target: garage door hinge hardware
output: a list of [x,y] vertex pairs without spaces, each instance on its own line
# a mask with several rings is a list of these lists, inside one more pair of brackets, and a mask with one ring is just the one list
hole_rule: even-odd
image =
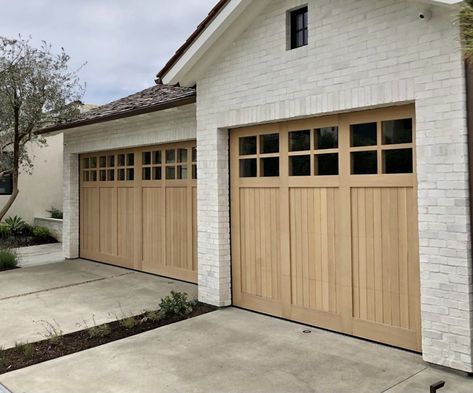
[[445,381],[440,381],[430,386],[430,393],[436,393],[437,391],[445,386]]

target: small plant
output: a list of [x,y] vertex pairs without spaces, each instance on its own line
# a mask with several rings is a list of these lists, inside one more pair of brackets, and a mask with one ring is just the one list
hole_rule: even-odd
[[34,354],[34,348],[32,344],[27,342],[25,343],[19,342],[15,342],[15,349],[16,349],[18,353],[22,354],[25,358],[29,359],[33,358]]
[[61,330],[57,321],[54,321],[54,324],[48,321],[43,320],[37,321],[42,325],[45,332],[43,335],[45,338],[49,340],[52,344],[56,345],[61,343],[63,339],[63,331]]
[[94,326],[90,328],[87,330],[88,334],[91,339],[96,338],[102,338],[106,337],[111,334],[111,329],[109,325],[107,324],[103,324],[105,325]]
[[5,220],[5,224],[8,226],[11,233],[12,234],[16,236],[23,234],[26,224],[21,217],[17,216],[12,217],[10,216]]
[[51,218],[56,219],[63,219],[63,212],[60,210],[54,207],[51,207],[51,209],[47,211],[50,215]]
[[130,329],[134,328],[137,324],[137,320],[132,316],[122,319],[119,321],[120,326],[126,329]]
[[195,306],[196,301],[189,301],[186,293],[171,291],[171,294],[162,299],[159,306],[161,315],[165,317],[179,316],[180,317],[189,315],[193,310]]
[[18,264],[18,257],[16,251],[12,249],[6,248],[0,248],[0,270],[6,270],[15,268]]
[[45,239],[49,237],[50,237],[50,232],[48,228],[40,226],[33,226],[32,229],[32,235],[37,238]]
[[147,311],[145,314],[145,318],[154,322],[156,322],[163,318],[162,317],[161,313],[158,311]]
[[10,227],[8,225],[4,224],[0,224],[0,239],[6,239],[10,237],[11,235]]

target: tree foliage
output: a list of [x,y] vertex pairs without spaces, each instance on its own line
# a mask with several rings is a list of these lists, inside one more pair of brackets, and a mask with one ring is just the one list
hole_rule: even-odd
[[471,59],[473,56],[473,0],[465,0],[461,7],[460,14],[460,24],[462,35],[464,51],[466,58]]
[[[15,199],[18,192],[18,178],[19,170],[29,171],[32,167],[32,157],[30,157],[28,148],[31,143],[45,144],[45,139],[34,132],[54,123],[65,121],[77,115],[78,109],[77,103],[83,95],[84,87],[80,84],[77,72],[69,69],[70,57],[63,49],[57,54],[53,53],[51,45],[44,42],[37,48],[32,45],[31,40],[20,37],[13,39],[0,37],[0,177],[8,175],[13,177],[13,194],[11,199]],[[0,220],[6,214],[3,208],[0,212]]]

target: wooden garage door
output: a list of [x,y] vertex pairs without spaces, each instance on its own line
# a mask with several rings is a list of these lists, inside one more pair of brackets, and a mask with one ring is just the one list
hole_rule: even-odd
[[81,257],[193,282],[197,282],[196,243],[196,150],[194,141],[171,145],[137,148],[128,150],[112,151],[82,155],[80,159],[81,166],[80,195],[80,251]]
[[416,196],[414,108],[410,106],[400,107],[241,129],[231,131],[231,179],[233,286],[234,303],[239,306],[417,351],[421,350],[418,239]]

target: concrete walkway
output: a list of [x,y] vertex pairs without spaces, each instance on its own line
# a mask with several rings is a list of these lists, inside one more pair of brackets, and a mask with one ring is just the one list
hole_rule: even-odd
[[316,329],[310,329],[312,333],[304,334],[305,326],[231,308],[205,315],[66,357],[0,376],[0,381],[14,393],[88,393],[92,392],[109,393],[176,393],[181,392],[204,393],[380,393],[427,393],[430,385],[440,380],[447,380],[447,385],[440,393],[473,393],[473,379],[429,367],[424,363],[419,355]]
[[171,290],[186,292],[192,297],[197,297],[197,286],[189,284],[83,260],[65,262],[18,269],[0,273],[0,347],[8,348],[14,346],[15,342],[34,342],[45,338],[47,325],[52,324],[65,333],[73,332],[94,324],[94,319],[98,325],[131,315],[136,315],[150,309],[157,309],[161,298],[169,294]]
[[62,248],[62,243],[55,243],[51,244],[48,244],[36,246],[18,248],[17,251],[19,258],[19,267],[28,267],[54,263],[64,262],[65,260]]

